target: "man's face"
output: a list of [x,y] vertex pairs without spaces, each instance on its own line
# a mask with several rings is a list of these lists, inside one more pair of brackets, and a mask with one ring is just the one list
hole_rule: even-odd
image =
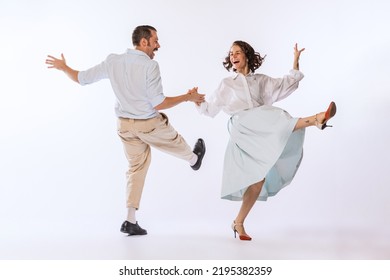
[[149,39],[147,45],[144,50],[147,55],[152,59],[153,59],[155,55],[155,51],[156,51],[160,48],[160,44],[158,43],[158,39],[157,32],[152,30],[152,35]]

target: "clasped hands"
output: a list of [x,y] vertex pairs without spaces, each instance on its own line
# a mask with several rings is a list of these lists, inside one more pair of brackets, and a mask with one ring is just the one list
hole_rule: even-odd
[[201,103],[205,102],[205,94],[202,94],[198,93],[198,87],[191,88],[193,89],[188,90],[187,94],[189,98],[188,97],[188,101],[194,102],[196,105],[200,106]]

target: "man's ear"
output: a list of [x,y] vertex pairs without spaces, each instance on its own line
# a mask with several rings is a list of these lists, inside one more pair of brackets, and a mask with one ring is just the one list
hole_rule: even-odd
[[147,42],[146,38],[142,38],[140,41],[140,46],[144,47],[148,45],[148,40]]

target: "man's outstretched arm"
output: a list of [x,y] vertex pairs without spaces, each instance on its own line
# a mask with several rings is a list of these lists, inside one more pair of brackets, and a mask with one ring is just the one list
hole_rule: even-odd
[[48,68],[55,68],[55,69],[63,71],[70,79],[78,83],[79,83],[78,76],[79,71],[73,69],[69,67],[66,63],[66,62],[65,58],[63,54],[61,54],[61,59],[56,58],[50,55],[48,55],[48,57],[46,60],[46,64],[49,65]]
[[197,88],[192,88],[194,89],[190,90],[185,94],[173,97],[165,97],[164,101],[158,105],[154,107],[157,110],[169,109],[183,102],[190,101],[199,104],[205,101],[205,96],[204,94],[200,94],[197,92]]

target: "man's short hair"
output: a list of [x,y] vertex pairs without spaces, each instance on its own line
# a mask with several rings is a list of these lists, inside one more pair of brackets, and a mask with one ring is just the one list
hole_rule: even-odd
[[152,35],[152,31],[157,31],[154,27],[147,25],[140,25],[142,26],[137,26],[134,30],[132,36],[132,41],[134,46],[139,46],[140,44],[141,39],[144,38],[145,38],[148,42]]

